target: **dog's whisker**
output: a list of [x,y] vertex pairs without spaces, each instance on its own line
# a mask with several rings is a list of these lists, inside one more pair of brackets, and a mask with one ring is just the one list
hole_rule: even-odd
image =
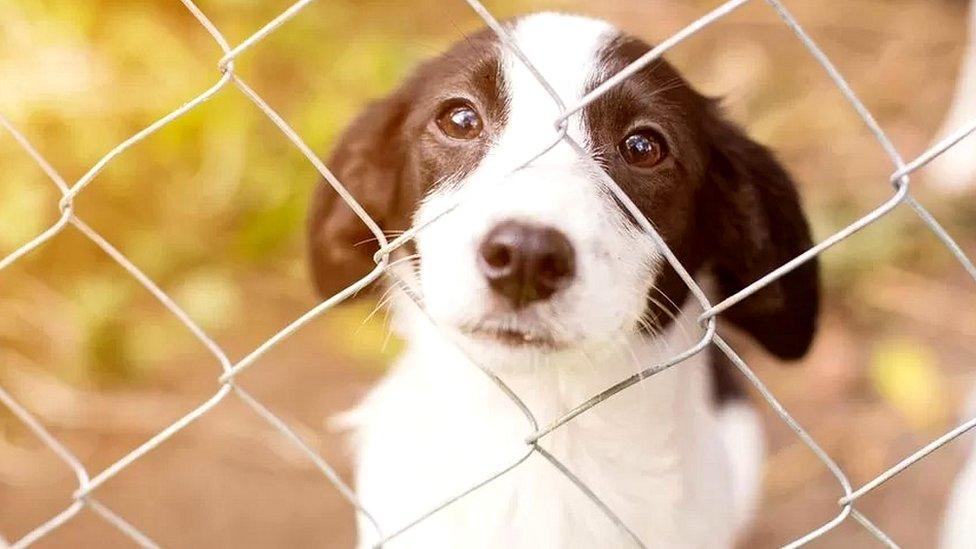
[[[678,313],[679,309],[676,307],[674,311],[649,293],[646,297],[648,302],[653,305],[662,313],[675,324],[680,324],[678,317]],[[650,310],[645,312],[645,316],[652,313]],[[660,328],[660,323],[655,318],[655,322]]]
[[678,317],[681,309],[671,298],[656,286],[652,286],[651,290],[656,292],[666,300],[673,307],[669,309],[665,309],[664,304],[651,296],[648,296],[648,299],[655,303],[658,308],[668,311],[668,315],[676,327],[686,338],[691,336],[689,331],[689,327],[685,322],[681,322]]
[[381,346],[381,352],[386,353],[390,342],[393,335],[393,330],[391,322],[391,315],[393,308],[391,307],[387,307],[384,314],[384,322],[385,334],[383,342]]
[[675,312],[680,311],[680,307],[674,302],[672,298],[665,293],[659,288],[655,285],[651,285],[651,290],[656,292],[665,299]]
[[396,296],[395,292],[399,289],[398,286],[399,282],[395,281],[382,295],[375,306],[362,322],[364,325],[370,322],[377,312],[388,305]]
[[[378,305],[370,315],[370,318],[380,308],[386,305],[394,297],[397,290],[405,291],[409,291],[413,290],[409,283],[401,276],[391,273],[387,273],[387,279],[389,283],[388,287],[380,297]],[[419,254],[413,254],[390,263],[388,267],[409,262],[415,261],[419,259]]]
[[[378,237],[372,235],[372,237],[356,242],[351,246],[357,247],[373,242],[378,242]],[[382,230],[384,236],[392,237],[396,237],[401,235],[405,233],[405,230]]]
[[387,264],[387,270],[397,265],[408,262],[408,261],[412,261],[420,259],[420,254],[416,253],[393,261]]

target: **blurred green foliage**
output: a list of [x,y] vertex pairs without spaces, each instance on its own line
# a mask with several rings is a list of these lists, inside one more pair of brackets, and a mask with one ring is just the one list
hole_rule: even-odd
[[[77,213],[161,286],[206,330],[222,330],[248,314],[247,277],[263,271],[305,290],[301,240],[307,197],[319,178],[313,167],[236,87],[229,86],[210,101],[173,122],[113,161],[75,201]],[[94,0],[90,2],[17,0],[0,4],[0,110],[15,123],[71,184],[115,145],[211,86],[219,77],[216,64],[222,54],[210,36],[179,2]],[[461,4],[435,13],[421,3],[316,2],[239,59],[235,69],[324,157],[339,131],[366,101],[390,89],[413,64],[474,26],[474,14]],[[78,348],[60,372],[78,380],[101,382],[130,378],[174,352],[185,331],[126,272],[70,229],[4,273],[0,286],[0,313],[16,314],[19,321],[46,327],[55,311],[24,308],[42,288],[61,298],[67,312],[54,323],[71,332]],[[57,220],[58,191],[14,141],[0,136],[0,255],[6,255]],[[288,8],[289,1],[220,0],[200,4],[233,45]],[[0,343],[35,358],[48,354],[57,334],[26,344],[20,332],[0,324]],[[496,7],[502,15],[516,8],[512,3]]]

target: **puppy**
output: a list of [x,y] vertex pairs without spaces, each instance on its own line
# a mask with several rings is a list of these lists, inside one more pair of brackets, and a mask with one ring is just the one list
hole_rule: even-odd
[[[968,21],[968,40],[963,52],[961,63],[958,73],[954,97],[940,129],[936,133],[936,139],[940,140],[976,120],[976,3],[970,1]],[[942,190],[948,194],[960,194],[972,191],[976,183],[976,137],[970,136],[935,159],[925,173],[933,186]]]
[[[714,102],[693,90],[667,62],[654,62],[568,119],[567,132],[583,152],[562,141],[537,157],[558,136],[553,122],[561,112],[545,89],[491,31],[467,37],[442,55],[421,65],[394,93],[369,105],[341,137],[328,165],[384,229],[424,226],[393,269],[424,311],[397,291],[393,300],[395,328],[409,345],[388,374],[345,419],[355,429],[356,491],[392,547],[454,548],[459,547],[630,547],[636,543],[539,452],[511,468],[529,449],[525,441],[535,430],[516,405],[477,366],[503,379],[543,426],[616,382],[692,347],[703,334],[695,318],[702,312],[649,236],[606,187],[612,178],[650,221],[691,274],[711,281],[715,300],[731,294],[808,248],[812,240],[792,181],[770,152],[724,118]],[[735,393],[728,365],[710,365],[708,353],[701,353],[588,410],[538,442],[568,468],[648,547],[730,547],[748,523],[759,489],[763,441],[755,414]],[[519,18],[507,24],[514,40],[568,106],[651,48],[598,19],[548,13]],[[809,262],[723,314],[724,320],[748,333],[773,354],[789,360],[804,355],[814,334],[818,304],[817,264]],[[314,279],[322,296],[332,295],[374,268],[370,232],[331,190],[322,185],[312,201],[309,246]],[[505,473],[401,532],[422,515],[500,471]],[[360,547],[371,547],[381,538],[369,520],[360,518]]]
[[[976,443],[973,439],[973,433],[966,437],[968,441],[970,454],[968,460],[954,482],[944,515],[941,533],[941,549],[960,549],[971,548],[976,540]],[[964,410],[962,420],[970,420],[976,416],[976,386],[971,392],[968,402]]]

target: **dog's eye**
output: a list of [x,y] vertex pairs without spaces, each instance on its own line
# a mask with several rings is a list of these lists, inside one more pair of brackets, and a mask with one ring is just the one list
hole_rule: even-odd
[[471,104],[462,100],[454,100],[448,102],[441,110],[436,118],[436,122],[441,131],[449,137],[462,140],[469,140],[477,137],[482,133],[483,125],[481,117]]
[[620,153],[627,163],[637,167],[650,168],[661,162],[667,156],[667,149],[663,139],[658,133],[650,129],[640,129],[630,134],[621,141],[619,145]]

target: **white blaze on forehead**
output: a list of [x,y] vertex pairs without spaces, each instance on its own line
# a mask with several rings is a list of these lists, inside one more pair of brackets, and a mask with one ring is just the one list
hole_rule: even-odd
[[[575,252],[575,274],[572,283],[528,315],[528,321],[542,323],[540,330],[549,330],[572,345],[613,342],[624,332],[629,332],[644,312],[646,297],[658,264],[654,241],[630,225],[600,183],[606,175],[596,163],[583,161],[569,144],[560,142],[542,156],[537,157],[559,134],[554,123],[561,110],[545,88],[515,54],[501,46],[502,93],[508,110],[505,125],[494,139],[478,166],[453,185],[443,185],[426,197],[415,215],[414,224],[422,225],[445,210],[451,211],[418,233],[416,242],[422,261],[420,284],[426,310],[439,324],[464,328],[485,321],[512,323],[517,320],[488,285],[480,268],[479,249],[486,235],[500,222],[512,221],[559,230],[571,243]],[[529,16],[515,22],[511,32],[516,44],[568,108],[577,102],[588,87],[606,76],[600,57],[618,33],[609,23],[581,17],[548,13]],[[583,147],[590,145],[579,113],[568,120],[569,136]],[[492,347],[496,356],[502,349]]]
[[[617,31],[607,22],[578,16],[550,13],[543,13],[526,17],[517,21],[513,30],[514,39],[524,54],[559,96],[566,106],[570,107],[580,99],[591,82],[600,75],[599,59],[601,52]],[[517,56],[503,47],[502,65],[509,104],[508,124],[498,144],[498,148],[544,146],[556,136],[554,121],[560,113],[558,106],[544,87]],[[578,142],[585,143],[580,115],[571,118],[569,129],[570,136]],[[531,153],[531,149],[526,148],[525,153]]]

